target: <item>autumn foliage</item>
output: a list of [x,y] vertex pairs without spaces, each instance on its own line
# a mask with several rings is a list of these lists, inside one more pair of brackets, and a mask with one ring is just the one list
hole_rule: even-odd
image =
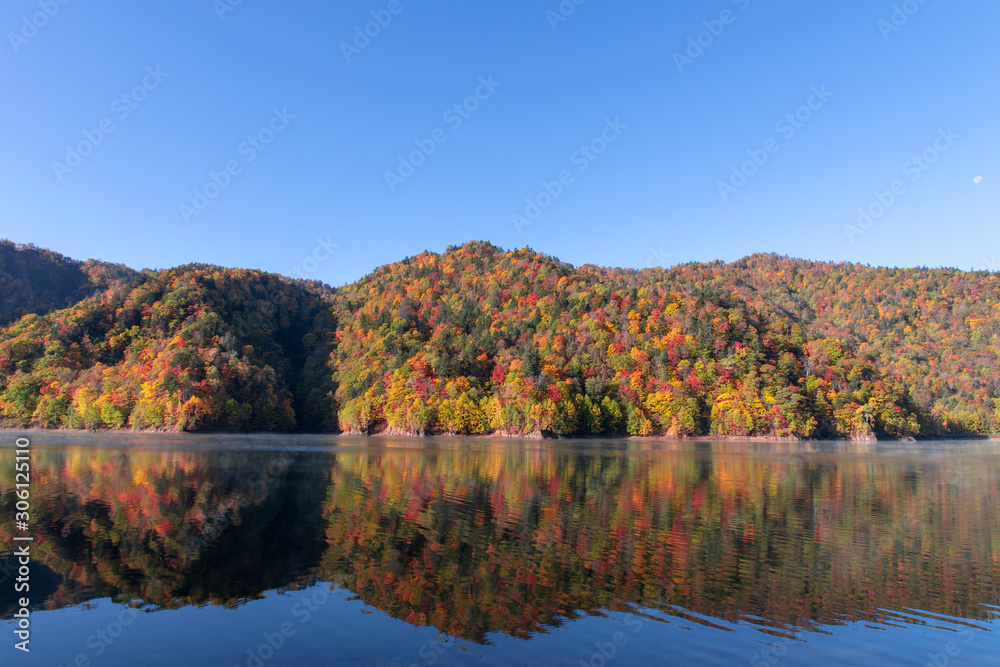
[[480,241],[438,254],[425,253],[379,269],[356,283],[337,289],[259,272],[197,265],[106,281],[104,290],[65,309],[20,318],[0,334],[0,414],[7,424],[51,427],[192,430],[338,430],[357,433],[729,436],[873,438],[988,434],[1000,431],[1000,276],[947,269],[887,269],[755,255],[731,264],[716,262],[641,271],[572,266],[527,249],[507,252]]

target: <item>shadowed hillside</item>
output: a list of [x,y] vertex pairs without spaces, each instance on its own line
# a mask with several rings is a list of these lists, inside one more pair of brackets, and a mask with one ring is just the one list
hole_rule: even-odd
[[129,280],[137,275],[135,271],[122,265],[116,265],[90,260],[84,263],[67,258],[57,253],[30,245],[19,245],[0,238],[0,324],[8,324],[29,313],[41,314],[56,308],[66,307],[87,297],[117,281]]

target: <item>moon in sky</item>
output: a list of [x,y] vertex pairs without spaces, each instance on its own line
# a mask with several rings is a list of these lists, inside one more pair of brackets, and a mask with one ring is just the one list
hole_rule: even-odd
[[977,184],[981,183],[983,179],[983,177],[982,176],[978,176],[974,178],[974,183]]

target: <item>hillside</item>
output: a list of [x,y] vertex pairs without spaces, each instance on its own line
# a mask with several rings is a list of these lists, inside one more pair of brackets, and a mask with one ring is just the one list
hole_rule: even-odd
[[571,266],[527,249],[506,252],[487,243],[472,242],[441,254],[424,253],[384,267],[340,290],[254,271],[195,266],[136,275],[66,308],[23,318],[0,333],[0,410],[6,425],[55,427],[214,430],[338,430],[361,433],[509,434],[818,437],[860,438],[983,435],[1000,431],[1000,276],[945,269],[886,269],[757,255],[729,264],[714,262],[640,271]]
[[136,272],[122,265],[115,265],[92,260],[81,262],[69,259],[57,253],[30,245],[19,245],[0,238],[0,325],[7,325],[30,313],[40,314],[58,308],[67,307],[118,281],[128,280],[136,276]]
[[298,416],[307,413],[319,415],[309,388],[320,390],[324,382],[309,376],[308,326],[322,323],[322,289],[259,272],[191,265],[166,271],[145,273],[125,285],[117,285],[67,308],[40,316],[28,315],[0,334],[0,409],[9,424],[72,428],[117,428],[187,430],[293,430],[300,426],[320,426]]

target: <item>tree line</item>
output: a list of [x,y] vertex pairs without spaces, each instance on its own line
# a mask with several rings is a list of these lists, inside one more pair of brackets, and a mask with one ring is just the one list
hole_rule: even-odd
[[[195,265],[141,273],[97,262],[79,263],[29,246],[0,245],[0,277],[8,318],[0,336],[0,417],[6,426],[213,431],[317,431],[373,434],[728,436],[862,439],[986,435],[1000,431],[1000,277],[990,273],[939,269],[890,269],[755,255],[733,263],[712,262],[642,270],[575,267],[526,248],[508,252],[484,242],[471,242],[439,254],[427,252],[381,268],[342,289],[252,270]],[[13,282],[8,271],[29,254],[36,266]]]

